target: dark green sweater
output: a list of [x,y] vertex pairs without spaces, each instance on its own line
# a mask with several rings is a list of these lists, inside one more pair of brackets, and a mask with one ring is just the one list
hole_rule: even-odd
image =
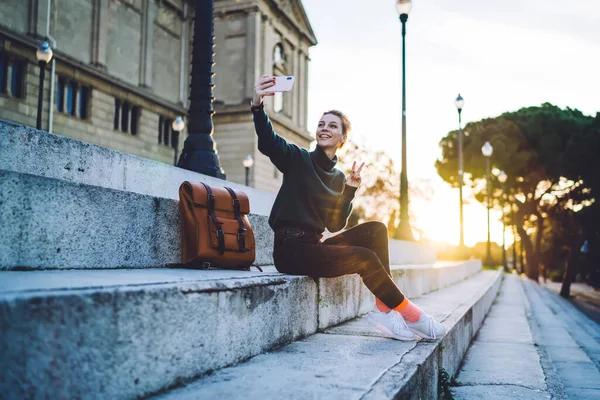
[[334,168],[337,162],[337,156],[332,161],[319,146],[311,152],[289,143],[284,139],[275,133],[267,115],[262,107],[252,108],[255,127],[258,138],[258,147],[259,151],[269,157],[272,162],[283,174],[283,182],[275,201],[269,219],[269,224],[274,229],[286,226],[293,226],[320,233],[326,228],[331,232],[337,232],[345,227],[352,208],[352,202],[357,188],[346,185],[346,178],[340,170]]

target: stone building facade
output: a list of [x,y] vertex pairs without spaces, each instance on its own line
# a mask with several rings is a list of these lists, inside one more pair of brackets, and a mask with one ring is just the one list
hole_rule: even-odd
[[[54,51],[54,58],[47,68],[43,94],[42,129],[139,156],[171,164],[174,157],[171,123],[175,116],[187,114],[192,47],[194,2],[183,0],[5,0],[0,3],[0,118],[35,127],[40,74],[34,54],[44,37],[49,38]],[[281,175],[257,149],[249,105],[255,80],[263,73],[295,75],[296,79],[294,91],[267,101],[267,108],[277,132],[291,142],[307,148],[312,140],[306,128],[308,51],[317,42],[300,0],[215,0],[215,96],[214,136],[221,164],[229,180],[243,183],[246,175],[241,161],[249,154],[256,160],[250,174],[250,185],[274,193],[281,185]],[[185,130],[179,140],[178,153],[180,153],[186,134]]]

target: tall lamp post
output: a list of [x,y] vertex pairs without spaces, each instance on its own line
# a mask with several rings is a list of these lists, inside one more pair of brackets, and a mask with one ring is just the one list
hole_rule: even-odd
[[41,129],[42,119],[43,89],[45,77],[45,71],[47,63],[51,60],[53,56],[53,52],[47,40],[45,40],[40,46],[36,52],[36,56],[40,69],[40,73],[38,99],[37,114],[36,127],[39,131]]
[[406,23],[408,19],[408,15],[412,7],[412,0],[396,0],[396,7],[402,26],[402,164],[400,184],[400,218],[399,231],[400,239],[413,241],[414,239],[410,225],[408,207],[409,202],[408,197],[407,159],[406,121],[406,67],[405,69],[406,49],[405,41],[406,33]]
[[226,177],[220,165],[212,136],[213,132],[213,124],[212,117],[214,113],[213,104],[213,80],[214,74],[212,69],[214,64],[214,0],[196,1],[195,6],[193,48],[188,117],[189,118],[188,133],[178,164],[179,167],[222,179]]
[[172,139],[172,146],[174,149],[174,166],[177,166],[177,159],[179,143],[179,135],[183,130],[185,126],[183,119],[178,115],[172,123],[173,136]]
[[460,248],[463,249],[464,247],[464,225],[463,202],[463,176],[464,172],[463,159],[463,136],[461,120],[461,114],[464,104],[464,100],[459,93],[455,101],[455,105],[458,111],[459,128],[458,141],[458,155],[459,163],[458,168],[459,190],[459,204],[460,226]]
[[490,167],[490,159],[493,152],[493,147],[487,140],[482,149],[482,153],[486,159],[486,170],[487,192],[487,241],[486,258],[484,264],[488,266],[492,266],[493,262],[491,255],[490,227],[490,219],[491,197],[491,190]]
[[505,219],[505,183],[507,179],[507,176],[504,171],[500,171],[498,175],[498,180],[502,185],[501,203],[502,213],[502,224],[503,228],[502,237],[502,262],[504,270],[508,272],[507,258],[506,253],[506,247],[505,232],[506,228]]
[[249,187],[249,175],[250,169],[253,165],[254,161],[251,155],[249,154],[248,154],[242,163],[245,168],[245,185]]

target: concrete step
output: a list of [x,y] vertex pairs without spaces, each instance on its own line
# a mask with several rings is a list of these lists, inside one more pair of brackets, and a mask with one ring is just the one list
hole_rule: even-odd
[[[0,338],[2,385],[10,398],[27,398],[39,396],[51,398],[133,398],[157,392],[218,369],[231,365],[370,311],[374,305],[374,299],[356,275],[330,279],[318,279],[280,274],[272,267],[266,267],[265,272],[203,271],[171,269],[0,271]],[[428,266],[411,266],[405,269],[395,267],[393,273],[400,287],[412,298],[457,283],[469,288],[478,281],[464,280],[481,270],[480,261]],[[465,294],[461,285],[441,292],[449,297],[437,297],[443,310],[452,310],[458,306],[450,301],[454,292]],[[478,310],[473,315],[477,321],[484,317]]]
[[153,397],[159,399],[194,399],[227,398],[264,399],[434,399],[438,397],[438,383],[441,370],[453,376],[471,340],[481,325],[496,296],[502,277],[501,272],[484,271],[451,287],[439,290],[415,299],[415,303],[421,306],[445,325],[448,330],[447,336],[438,341],[400,342],[382,337],[361,318],[331,328],[235,366],[221,370],[172,390]]

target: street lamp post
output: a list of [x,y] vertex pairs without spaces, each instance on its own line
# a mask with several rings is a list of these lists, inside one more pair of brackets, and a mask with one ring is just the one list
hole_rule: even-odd
[[402,164],[400,184],[400,220],[399,229],[400,239],[405,240],[414,240],[409,220],[408,203],[409,205],[408,192],[407,163],[406,117],[406,67],[405,69],[406,49],[405,41],[406,33],[406,23],[408,19],[408,15],[412,7],[412,0],[396,0],[396,7],[402,26]]
[[183,130],[185,126],[183,119],[178,115],[172,123],[173,136],[172,139],[172,146],[174,149],[174,166],[177,166],[177,160],[179,141],[179,135]]
[[491,189],[490,166],[490,158],[493,152],[493,147],[487,140],[482,149],[482,153],[486,159],[486,169],[487,191],[487,241],[486,258],[484,263],[488,266],[492,266],[493,262],[491,255],[490,227],[490,219],[491,197]]
[[213,80],[214,74],[212,69],[214,64],[214,0],[195,1],[194,34],[193,41],[192,64],[188,117],[188,136],[185,141],[181,156],[178,162],[179,167],[222,179],[227,179],[221,168],[212,135],[214,127],[212,117],[214,113],[213,102]]
[[507,176],[504,171],[500,171],[498,175],[498,180],[502,185],[501,201],[502,215],[502,224],[503,228],[502,237],[502,262],[504,270],[508,273],[508,269],[506,252],[505,229],[506,231],[505,218],[505,183],[507,179]]
[[40,46],[36,52],[36,56],[40,69],[39,90],[38,95],[37,118],[36,123],[36,127],[39,131],[41,129],[42,119],[43,89],[45,77],[45,71],[47,63],[51,60],[53,56],[53,52],[47,40],[45,40]]
[[459,190],[459,204],[460,226],[460,248],[463,249],[464,247],[464,225],[463,202],[463,176],[464,172],[463,157],[463,136],[461,120],[461,114],[464,104],[464,100],[459,93],[455,101],[455,105],[458,111],[459,128],[458,141],[458,155],[459,163],[458,168]]
[[245,168],[245,185],[249,187],[249,175],[250,169],[253,165],[254,161],[251,155],[249,154],[248,154],[242,163]]

